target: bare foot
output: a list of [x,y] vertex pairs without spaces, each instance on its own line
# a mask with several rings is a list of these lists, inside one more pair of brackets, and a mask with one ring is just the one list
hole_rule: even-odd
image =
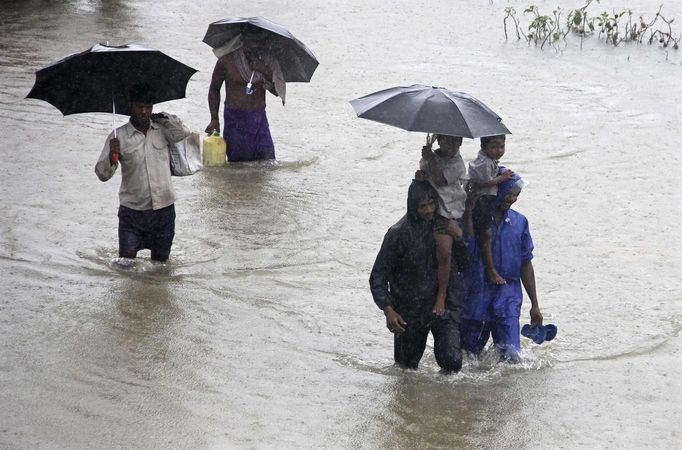
[[437,297],[432,313],[440,317],[445,311],[445,297],[444,293],[441,297],[440,293]]

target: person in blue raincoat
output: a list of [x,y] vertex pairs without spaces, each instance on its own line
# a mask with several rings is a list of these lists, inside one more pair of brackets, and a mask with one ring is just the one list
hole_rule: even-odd
[[[523,298],[522,285],[531,303],[530,313],[531,325],[542,325],[543,318],[537,299],[534,270],[532,261],[534,247],[527,218],[510,207],[516,202],[523,186],[522,178],[515,174],[512,178],[500,184],[493,208],[493,220],[491,226],[493,260],[499,274],[506,280],[506,284],[496,285],[489,281],[480,247],[474,236],[472,218],[468,210],[465,216],[465,233],[467,233],[470,262],[469,268],[463,273],[464,305],[461,327],[461,348],[475,355],[480,354],[491,336],[495,347],[503,360],[518,361],[520,349],[520,328],[519,323]],[[468,199],[468,203],[473,204],[474,199]]]

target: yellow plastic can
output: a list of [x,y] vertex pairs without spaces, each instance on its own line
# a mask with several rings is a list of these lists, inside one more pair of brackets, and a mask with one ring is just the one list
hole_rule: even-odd
[[227,144],[218,132],[214,131],[214,133],[204,138],[203,143],[203,162],[204,166],[220,166],[225,164],[226,160],[226,156]]

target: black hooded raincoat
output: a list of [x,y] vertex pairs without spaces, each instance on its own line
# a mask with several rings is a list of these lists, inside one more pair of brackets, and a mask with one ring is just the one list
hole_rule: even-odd
[[438,364],[446,370],[457,371],[461,366],[459,327],[462,304],[462,291],[456,263],[453,261],[446,301],[446,313],[442,316],[435,316],[432,312],[438,288],[436,250],[433,223],[422,219],[417,211],[420,202],[428,198],[437,199],[437,193],[428,182],[413,181],[408,191],[407,214],[387,231],[370,275],[370,289],[376,305],[382,310],[390,305],[407,323],[406,332],[395,335],[395,361],[403,367],[416,368],[424,350],[429,330],[434,334],[434,351]]

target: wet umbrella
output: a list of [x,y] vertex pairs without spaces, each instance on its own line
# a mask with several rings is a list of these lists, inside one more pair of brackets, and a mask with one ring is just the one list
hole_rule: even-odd
[[313,53],[300,41],[295,37],[283,26],[262,17],[243,18],[239,17],[225,19],[211,23],[203,39],[204,42],[213,48],[218,48],[240,35],[245,44],[257,48],[259,52],[277,61],[282,71],[283,81],[288,82],[309,82],[315,70],[319,63]]
[[511,133],[503,123],[501,118],[483,103],[466,93],[451,91],[444,88],[419,85],[413,85],[408,87],[395,87],[376,92],[350,101],[358,117],[376,121],[410,131],[415,131],[473,138]]
[[36,72],[36,82],[27,97],[46,101],[56,107],[65,115],[90,112],[110,112],[130,115],[129,88],[138,83],[146,83],[154,90],[155,104],[184,97],[187,83],[196,70],[166,55],[158,50],[150,49],[133,44],[118,46],[98,44],[86,51],[68,56]]

